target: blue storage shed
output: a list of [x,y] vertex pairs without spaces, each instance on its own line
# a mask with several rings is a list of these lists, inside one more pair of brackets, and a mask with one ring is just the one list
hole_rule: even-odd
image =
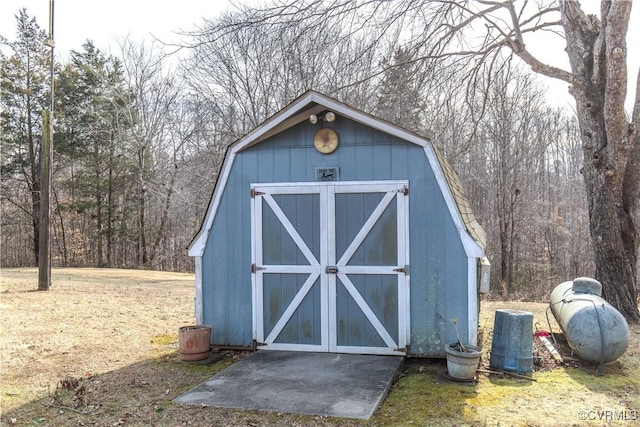
[[196,288],[195,306],[197,323],[212,325],[212,346],[327,352],[443,357],[445,344],[457,341],[454,318],[461,338],[476,345],[479,304],[478,294],[484,253],[484,232],[474,217],[457,177],[429,140],[311,90],[246,135],[228,147],[202,226],[189,247],[189,255],[195,258]]

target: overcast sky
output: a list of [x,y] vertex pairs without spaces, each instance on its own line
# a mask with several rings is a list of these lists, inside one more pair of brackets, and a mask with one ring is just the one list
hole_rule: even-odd
[[[81,50],[81,46],[87,39],[92,40],[97,47],[104,51],[115,45],[116,40],[128,35],[137,41],[145,39],[151,40],[153,36],[167,42],[178,40],[175,32],[182,30],[189,31],[195,29],[195,25],[202,23],[203,19],[217,16],[224,10],[231,7],[231,2],[226,0],[54,0],[54,36],[56,53],[65,55],[71,50]],[[35,17],[42,30],[48,31],[49,23],[49,0],[0,0],[0,33],[11,40],[15,39],[16,27],[14,15],[22,8],[26,8],[29,16]]]
[[[71,50],[81,50],[81,46],[87,39],[92,40],[97,47],[105,52],[117,53],[117,40],[129,35],[134,41],[151,40],[155,37],[167,43],[179,41],[179,31],[192,31],[207,18],[218,16],[222,11],[232,8],[234,4],[250,2],[254,4],[264,2],[257,0],[55,0],[54,28],[55,50],[57,57],[65,59]],[[50,0],[0,0],[0,34],[13,41],[16,31],[14,15],[22,8],[26,8],[29,15],[35,17],[42,30],[48,31],[49,8]],[[567,59],[563,49],[563,43],[557,39],[545,42],[538,33],[535,38],[525,40],[528,46],[539,59],[567,69]],[[640,0],[633,7],[628,37],[630,86],[634,87],[640,63]],[[562,98],[568,98],[566,83],[550,79],[545,79],[551,90],[552,96],[559,93]],[[582,0],[581,3],[587,12],[599,14],[599,0]]]

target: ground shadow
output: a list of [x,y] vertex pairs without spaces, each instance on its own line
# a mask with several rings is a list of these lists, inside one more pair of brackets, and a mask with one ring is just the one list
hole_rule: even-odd
[[631,331],[628,350],[620,358],[601,367],[598,363],[581,360],[573,353],[565,337],[561,334],[555,334],[554,346],[563,358],[562,367],[569,377],[591,390],[598,392],[619,392],[632,391],[637,394],[640,389],[640,381],[632,373],[636,371],[640,363],[640,325],[633,325]]
[[339,425],[344,426],[363,425],[355,421],[338,419],[334,420],[323,417],[305,417],[300,415],[267,413],[256,411],[238,411],[214,408],[172,404],[173,399],[230,365],[242,355],[238,352],[226,352],[222,359],[210,365],[181,363],[177,353],[139,362],[114,371],[84,378],[60,378],[57,385],[48,391],[43,390],[44,397],[27,403],[2,414],[0,424],[20,426],[48,425],[63,426],[94,425],[98,426],[201,425],[261,426],[272,425]]

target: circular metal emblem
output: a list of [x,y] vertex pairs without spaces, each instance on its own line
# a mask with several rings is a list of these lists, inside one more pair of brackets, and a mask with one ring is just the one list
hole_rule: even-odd
[[339,143],[339,139],[337,134],[334,130],[327,128],[322,128],[315,133],[314,140],[314,146],[320,153],[327,154],[334,152],[337,148]]

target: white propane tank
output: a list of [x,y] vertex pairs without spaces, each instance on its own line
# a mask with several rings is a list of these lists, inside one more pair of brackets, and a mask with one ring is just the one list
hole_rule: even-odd
[[550,308],[556,320],[560,326],[569,345],[576,355],[584,360],[599,363],[606,363],[616,360],[625,352],[628,346],[630,337],[629,326],[622,314],[601,297],[602,285],[594,279],[588,278],[576,278],[575,280],[562,283],[553,290],[550,295]]

